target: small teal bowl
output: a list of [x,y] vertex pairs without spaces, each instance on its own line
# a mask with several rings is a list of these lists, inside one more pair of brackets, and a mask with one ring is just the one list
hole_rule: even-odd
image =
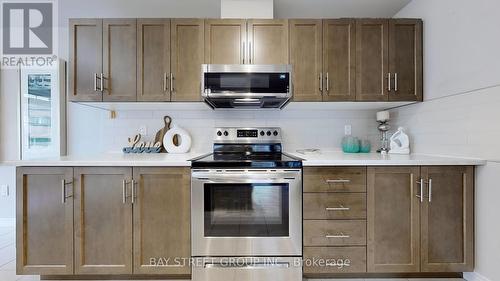
[[359,153],[360,151],[360,142],[358,138],[350,136],[347,136],[343,138],[341,146],[344,153]]

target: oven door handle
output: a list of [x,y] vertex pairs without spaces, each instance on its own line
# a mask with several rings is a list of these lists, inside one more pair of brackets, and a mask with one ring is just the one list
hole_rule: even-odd
[[228,177],[226,178],[195,178],[196,180],[205,182],[206,183],[256,183],[254,182],[261,183],[286,183],[291,182],[298,179],[294,178],[261,178],[250,178],[232,177]]
[[228,268],[232,269],[237,268],[245,269],[260,268],[277,268],[275,267],[284,268],[288,268],[290,267],[290,263],[286,262],[274,262],[272,263],[243,263],[239,264],[227,263],[206,263],[204,264],[204,268]]

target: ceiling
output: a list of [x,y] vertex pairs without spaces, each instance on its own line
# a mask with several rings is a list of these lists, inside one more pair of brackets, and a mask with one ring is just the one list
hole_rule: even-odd
[[274,12],[275,18],[287,18],[328,17],[332,17],[336,18],[343,17],[392,17],[399,11],[408,4],[412,0],[274,0]]

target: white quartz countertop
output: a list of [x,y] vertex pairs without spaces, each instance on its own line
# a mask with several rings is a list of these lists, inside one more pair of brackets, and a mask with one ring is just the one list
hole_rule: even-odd
[[[487,162],[479,159],[426,155],[421,154],[401,155],[389,155],[383,156],[377,153],[357,154],[347,154],[337,151],[323,151],[303,154],[289,151],[288,154],[304,159],[303,166],[389,166],[394,165],[399,166],[404,165],[408,166],[413,165],[417,166],[430,165],[483,165]],[[10,161],[1,162],[0,165],[7,166],[123,166],[182,166],[189,167],[191,164],[189,160],[206,154],[206,153],[192,153],[183,154],[170,154],[166,153],[156,154],[133,154],[109,153],[97,155],[79,156],[70,156],[55,158],[38,159],[34,160]]]
[[288,152],[288,154],[304,159],[303,164],[305,166],[390,166],[394,165],[399,166],[409,166],[413,165],[417,166],[432,165],[485,165],[486,161],[479,159],[454,157],[438,156],[421,154],[399,155],[392,154],[384,155],[377,153],[360,153],[350,154],[337,151],[321,151],[317,152],[304,153],[292,152]]
[[198,157],[205,153],[197,153],[175,154],[166,153],[152,154],[135,154],[113,153],[104,153],[106,154],[82,156],[68,156],[56,158],[36,159],[32,160],[12,161],[5,161],[0,164],[7,166],[123,166],[178,166],[176,167],[183,166],[189,167],[191,164],[190,159]]

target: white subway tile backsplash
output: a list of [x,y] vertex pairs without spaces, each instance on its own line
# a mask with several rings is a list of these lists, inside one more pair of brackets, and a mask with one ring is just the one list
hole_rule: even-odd
[[392,110],[393,124],[407,128],[411,139],[412,152],[483,158],[489,160],[500,160],[500,149],[496,148],[500,136],[500,127],[497,123],[500,119],[500,86],[486,89],[482,89],[465,94],[456,95],[407,106]]
[[[164,126],[163,117],[167,115],[173,118],[172,125],[178,125],[185,128],[192,136],[192,151],[199,152],[211,151],[213,137],[213,128],[218,127],[232,126],[239,127],[282,127],[283,137],[285,150],[294,150],[304,148],[319,148],[327,150],[339,150],[341,138],[344,134],[344,125],[351,124],[353,135],[363,138],[370,138],[376,147],[379,137],[375,120],[375,111],[366,110],[354,111],[340,111],[320,109],[296,109],[278,111],[272,110],[268,111],[262,110],[232,111],[213,111],[209,109],[201,109],[191,110],[187,108],[181,109],[155,110],[119,110],[116,119],[110,119],[109,114],[104,113],[99,116],[99,122],[95,122],[94,137],[100,139],[98,152],[116,152],[128,144],[127,138],[139,132],[141,126],[147,127],[147,135],[143,136],[143,140],[149,140],[153,138],[158,130]],[[85,137],[77,144],[81,147],[91,146],[89,139]]]

